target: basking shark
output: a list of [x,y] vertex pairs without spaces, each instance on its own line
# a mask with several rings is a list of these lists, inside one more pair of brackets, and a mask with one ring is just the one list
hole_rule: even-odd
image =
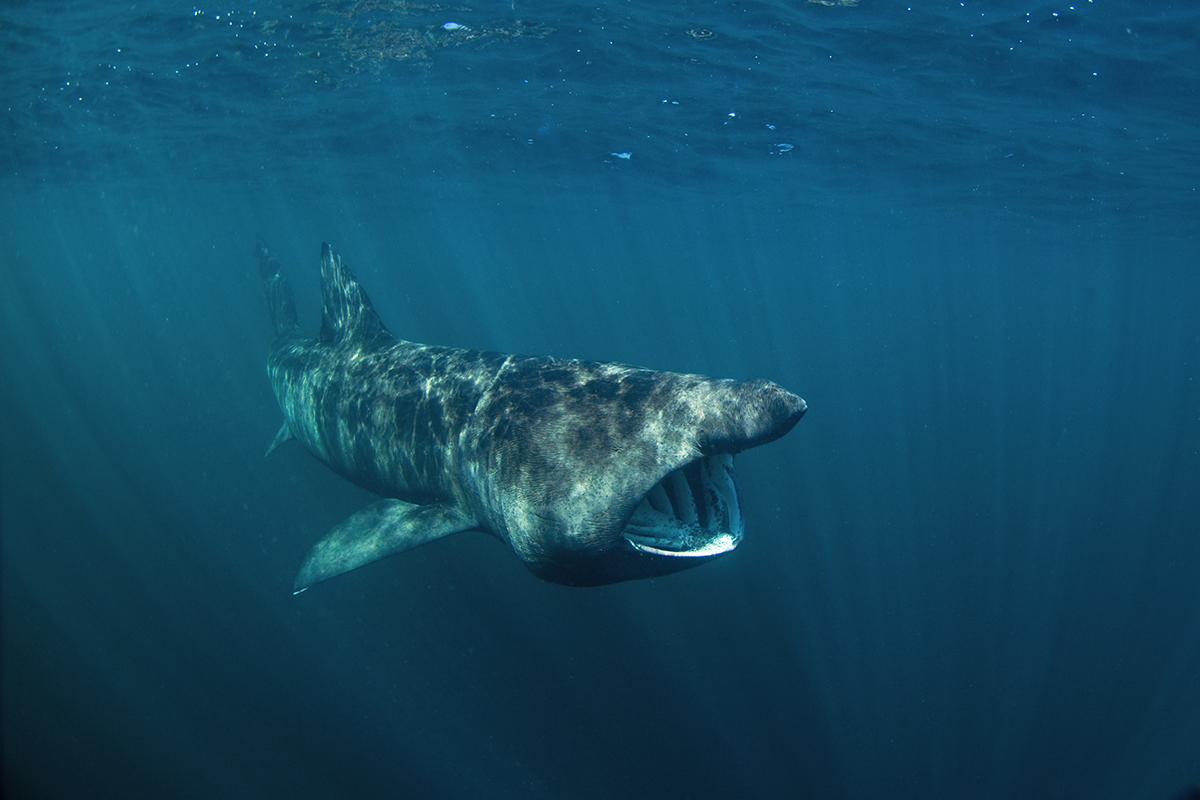
[[766,380],[724,380],[605,363],[510,355],[419,344],[397,339],[387,331],[353,274],[326,243],[321,252],[323,318],[319,336],[311,339],[299,329],[292,291],[276,260],[261,240],[256,249],[276,335],[270,349],[268,373],[285,420],[268,453],[293,437],[335,472],[384,498],[351,515],[320,540],[308,554],[294,583],[297,594],[318,582],[455,532],[485,530],[502,539],[538,578],[581,587],[659,576],[697,565],[734,549],[743,538],[743,512],[733,460],[736,453],[776,440],[792,429],[807,409],[803,399]]

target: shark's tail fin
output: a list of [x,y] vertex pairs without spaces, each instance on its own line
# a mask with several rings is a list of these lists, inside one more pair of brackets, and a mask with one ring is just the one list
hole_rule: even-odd
[[254,254],[258,257],[269,309],[276,334],[296,328],[298,324],[294,296],[289,283],[281,270],[278,262],[271,253],[264,240],[260,237],[257,241]]

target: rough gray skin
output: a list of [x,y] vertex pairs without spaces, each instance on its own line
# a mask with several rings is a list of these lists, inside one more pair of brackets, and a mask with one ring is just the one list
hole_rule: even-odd
[[742,536],[742,518],[731,455],[777,439],[794,426],[806,409],[804,401],[770,382],[721,380],[603,363],[508,355],[417,344],[396,339],[383,326],[363,290],[328,245],[322,245],[323,324],[318,338],[308,338],[298,328],[291,290],[267,248],[260,241],[257,251],[276,332],[267,369],[286,421],[269,450],[294,437],[338,474],[385,498],[345,520],[311,550],[296,580],[295,590],[450,533],[481,529],[502,538],[536,576],[559,584],[596,585],[661,575],[696,565],[734,548]]

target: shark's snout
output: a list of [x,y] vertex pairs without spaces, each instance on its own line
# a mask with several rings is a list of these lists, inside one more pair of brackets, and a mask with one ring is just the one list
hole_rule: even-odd
[[772,383],[774,397],[771,402],[772,407],[769,415],[775,420],[771,430],[776,435],[760,443],[765,443],[780,437],[790,431],[798,422],[807,410],[807,404],[802,398]]
[[703,419],[697,431],[697,448],[705,454],[736,453],[774,441],[787,433],[796,425],[808,407],[803,399],[772,382],[763,380],[748,381],[722,381],[717,398],[705,402]]

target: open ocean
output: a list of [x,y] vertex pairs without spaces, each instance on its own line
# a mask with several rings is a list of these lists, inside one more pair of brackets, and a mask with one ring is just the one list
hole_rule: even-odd
[[[738,798],[1171,800],[1200,796],[1200,4],[1182,1],[1041,3],[721,0],[661,2],[491,0],[462,6],[371,0],[231,3],[8,1],[0,9],[0,440],[3,790],[4,798]],[[738,457],[747,535],[736,552],[681,574],[586,589],[542,583],[498,539],[475,532],[448,537],[291,594],[304,553],[334,525],[374,500],[292,442],[263,457],[282,420],[264,370],[272,332],[253,246],[261,235],[294,284],[302,327],[320,326],[319,247],[326,240],[350,263],[390,331],[409,341],[775,381],[805,398],[810,409],[790,435]]]

